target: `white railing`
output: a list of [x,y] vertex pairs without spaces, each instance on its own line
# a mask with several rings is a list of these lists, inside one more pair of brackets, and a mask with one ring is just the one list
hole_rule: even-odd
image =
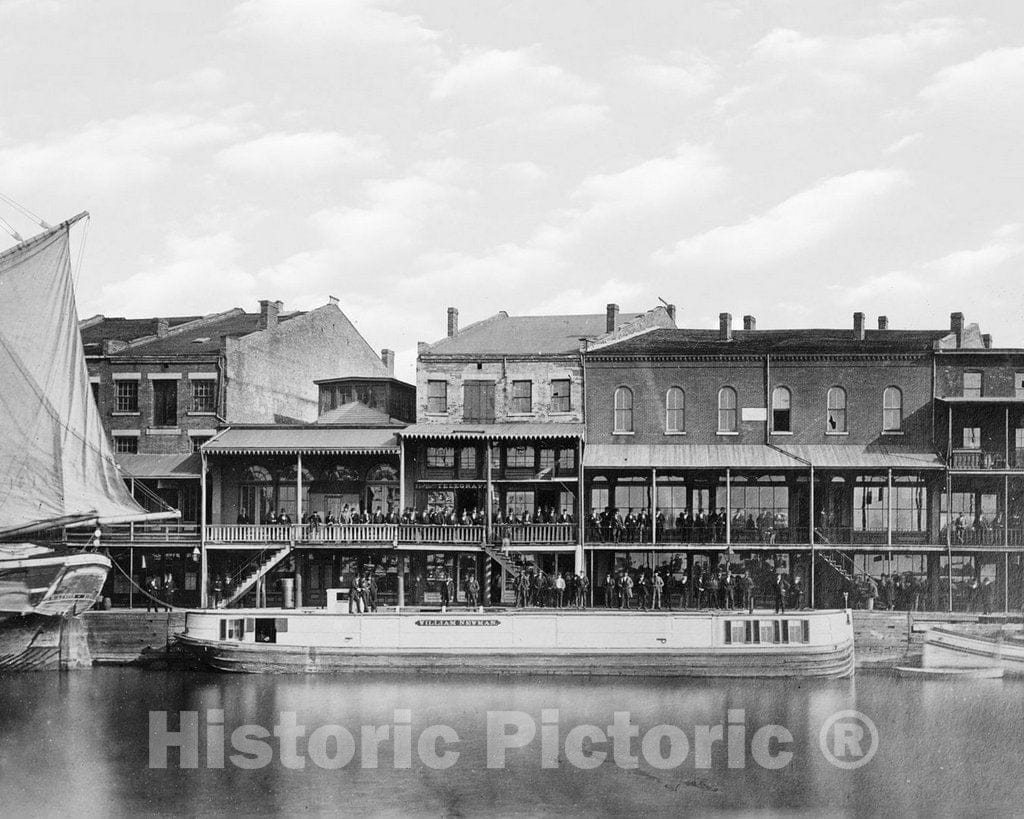
[[206,543],[262,544],[269,543],[347,544],[360,543],[404,543],[479,544],[485,539],[485,526],[456,526],[425,524],[334,524],[315,526],[307,524],[276,525],[228,524],[213,524],[206,527]]
[[496,524],[492,530],[492,539],[498,544],[506,538],[513,544],[571,543],[575,543],[577,530],[576,525],[571,523],[548,523],[532,524]]

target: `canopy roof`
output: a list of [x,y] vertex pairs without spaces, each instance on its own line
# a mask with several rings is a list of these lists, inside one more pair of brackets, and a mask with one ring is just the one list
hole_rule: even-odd
[[365,454],[397,454],[399,449],[394,430],[383,428],[360,429],[332,427],[324,425],[295,427],[269,426],[251,427],[231,427],[201,447],[202,451],[211,454]]
[[419,423],[399,431],[399,436],[406,439],[442,439],[451,438],[477,440],[499,439],[504,440],[583,438],[584,428],[583,423],[523,423],[473,424]]
[[769,446],[753,444],[714,444],[710,445],[688,444],[589,444],[584,451],[584,465],[588,467],[627,468],[635,469],[650,468],[789,468],[807,468],[801,461]]
[[199,478],[201,469],[201,456],[197,453],[185,454],[117,454],[116,459],[125,477],[146,478]]

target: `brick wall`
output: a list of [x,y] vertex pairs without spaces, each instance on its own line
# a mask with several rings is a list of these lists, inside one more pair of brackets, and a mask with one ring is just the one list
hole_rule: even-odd
[[[578,356],[557,356],[548,360],[508,358],[503,360],[455,361],[424,358],[417,361],[417,418],[418,422],[459,423],[463,418],[463,380],[495,381],[495,421],[564,422],[581,422],[583,397],[581,373]],[[532,381],[532,413],[524,415],[510,413],[512,393],[512,381],[527,380]],[[444,416],[427,414],[428,380],[443,380],[447,383],[448,411]],[[570,379],[570,412],[563,413],[551,411],[551,383],[552,379]]]
[[[218,373],[217,363],[209,361],[188,361],[171,363],[167,365],[104,359],[87,360],[90,377],[99,377],[98,406],[101,419],[108,434],[119,430],[140,431],[138,450],[140,454],[178,454],[192,452],[192,444],[188,431],[208,431],[218,425],[216,414],[191,412],[192,398],[189,373]],[[181,373],[175,381],[177,388],[177,423],[174,428],[154,428],[154,381],[149,378],[150,373],[160,374]],[[115,374],[138,373],[138,414],[117,414]]]
[[[674,443],[764,443],[765,420],[743,420],[744,409],[767,410],[764,358],[662,362],[587,362],[587,435],[590,442],[628,441],[639,444]],[[771,387],[786,386],[791,390],[791,435],[771,435],[773,444],[883,443],[930,447],[931,437],[931,361],[923,358],[913,362],[861,359],[771,362]],[[847,392],[848,435],[826,435],[826,394],[831,386],[842,386]],[[882,392],[890,384],[901,388],[903,399],[903,436],[882,435]],[[634,434],[630,436],[613,435],[613,395],[618,386],[626,386],[633,391]],[[686,401],[686,435],[670,435],[665,433],[665,403],[667,390],[674,385],[684,389]],[[725,385],[737,390],[738,422],[736,435],[718,435],[718,393]]]
[[311,423],[317,419],[318,389],[313,380],[349,376],[388,376],[380,358],[336,305],[331,303],[284,322],[271,329],[225,340],[226,379],[224,412],[227,423],[268,423],[288,418]]

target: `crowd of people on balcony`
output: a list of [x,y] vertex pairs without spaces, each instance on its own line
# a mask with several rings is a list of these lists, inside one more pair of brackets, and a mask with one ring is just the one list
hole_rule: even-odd
[[[754,510],[738,509],[731,516],[731,527],[727,527],[730,516],[724,507],[709,512],[687,508],[674,516],[659,510],[653,518],[656,539],[660,542],[726,543],[728,528],[731,542],[757,542],[772,544],[789,529],[787,514],[764,508],[755,514]],[[604,511],[593,510],[588,521],[588,539],[604,542],[652,542],[652,517],[648,509],[629,509],[624,517],[617,507],[606,507]]]
[[[360,524],[391,524],[449,526],[485,526],[486,512],[478,508],[466,508],[460,512],[450,505],[430,505],[418,508],[408,507],[401,513],[392,505],[386,513],[378,506],[372,512],[358,506],[345,504],[336,515],[330,512],[322,516],[317,510],[302,514],[300,523],[314,530],[326,526]],[[526,508],[506,510],[496,509],[492,515],[492,524],[497,525],[558,524],[573,524],[574,515],[564,507],[559,513],[553,506],[537,507],[532,511]],[[293,518],[284,508],[278,513],[271,511],[264,515],[264,525],[293,525]],[[246,509],[242,508],[237,519],[238,525],[250,525],[255,523]]]

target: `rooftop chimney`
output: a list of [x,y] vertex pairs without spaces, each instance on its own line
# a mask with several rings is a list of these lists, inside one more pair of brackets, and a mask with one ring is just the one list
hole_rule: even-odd
[[857,340],[863,341],[865,337],[865,314],[862,312],[855,312],[853,316],[854,326],[854,334]]
[[950,316],[950,328],[951,332],[955,333],[957,346],[960,346],[964,325],[964,316],[962,312],[953,312]]
[[328,296],[329,304],[338,305],[339,305],[339,298],[335,296],[331,295]]
[[673,322],[675,322],[676,316],[676,304],[667,304],[666,309],[668,315]]
[[393,350],[387,349],[386,348],[381,350],[381,359],[385,366],[386,372],[389,377],[394,377],[395,358],[395,354]]
[[878,316],[878,330],[888,330],[888,320],[886,316]]
[[752,331],[756,330],[756,318],[751,315],[744,315],[744,330],[748,331]]
[[982,334],[982,340],[984,348],[991,349],[992,345],[992,338],[991,334]]
[[280,301],[260,300],[260,308],[261,306],[259,327],[263,330],[270,329],[276,327],[280,310],[283,305]]
[[454,337],[458,332],[458,309],[454,307],[449,307],[447,310],[447,337]]
[[611,333],[616,329],[619,306],[613,303],[606,306],[606,332]]
[[166,318],[156,318],[156,335],[159,337],[165,337],[169,330],[169,320]]
[[720,331],[719,339],[725,341],[731,341],[733,337],[732,332],[732,315],[724,312],[719,315],[720,323],[719,329]]

